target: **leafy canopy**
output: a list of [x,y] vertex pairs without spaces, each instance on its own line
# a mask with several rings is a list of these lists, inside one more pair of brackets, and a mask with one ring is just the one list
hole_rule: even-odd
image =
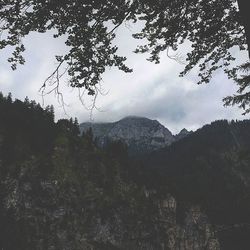
[[60,79],[63,73],[59,71],[62,65],[66,65],[66,71],[70,79],[70,86],[86,89],[89,95],[95,95],[98,90],[96,87],[107,67],[116,67],[125,72],[133,71],[125,64],[126,58],[117,54],[117,46],[114,41],[116,29],[125,22],[141,22],[143,26],[140,32],[133,34],[134,38],[143,40],[145,44],[137,47],[135,53],[150,53],[148,60],[156,63],[160,63],[160,53],[169,49],[177,50],[179,45],[187,40],[191,42],[191,51],[187,53],[185,69],[179,74],[183,76],[199,64],[199,83],[208,83],[214,71],[222,67],[230,77],[233,69],[229,67],[234,60],[231,49],[236,46],[241,50],[247,50],[246,39],[236,0],[171,0],[167,1],[161,0],[111,0],[105,1],[93,0],[2,0],[0,4],[0,30],[1,34],[0,49],[4,49],[8,46],[14,46],[14,51],[9,61],[13,70],[17,68],[17,64],[23,64],[25,60],[22,55],[25,49],[22,39],[33,31],[42,33],[51,30],[56,38],[62,36],[66,37],[65,43],[69,49],[64,55],[55,55],[58,65],[55,70],[44,82],[43,87],[44,89],[50,81],[57,90]]

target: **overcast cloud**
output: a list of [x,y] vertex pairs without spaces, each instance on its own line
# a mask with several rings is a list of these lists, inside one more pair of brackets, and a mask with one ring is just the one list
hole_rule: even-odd
[[[118,31],[118,41],[120,54],[128,56],[127,65],[133,68],[134,72],[130,74],[126,74],[114,69],[108,70],[105,74],[101,83],[103,91],[106,95],[99,95],[96,102],[101,111],[94,110],[92,119],[95,121],[115,121],[129,115],[133,115],[144,116],[153,119],[157,119],[174,133],[176,133],[184,127],[194,130],[205,124],[217,119],[245,119],[250,117],[240,115],[243,112],[237,108],[230,107],[226,108],[223,107],[222,98],[235,92],[236,89],[235,84],[227,79],[223,72],[217,72],[209,84],[199,86],[195,84],[197,72],[195,70],[183,78],[178,77],[179,72],[183,69],[182,65],[170,59],[163,53],[161,63],[156,65],[145,60],[146,55],[137,55],[132,52],[138,42],[131,38],[131,30],[124,27]],[[1,51],[0,78],[1,91],[5,94],[12,92],[14,98],[23,100],[26,96],[39,102],[42,103],[41,95],[38,91],[46,77],[52,72],[55,67],[55,62],[54,55],[62,53],[66,49],[62,40],[52,39],[50,32],[45,34],[32,34],[25,42],[27,49],[25,53],[26,63],[24,66],[19,66],[17,71],[12,71],[9,64],[6,61],[10,51]],[[55,107],[56,119],[64,118],[69,116],[78,118],[79,122],[89,121],[90,117],[90,112],[80,102],[77,97],[78,92],[68,87],[66,82],[62,82],[61,88],[66,104],[66,114],[61,106],[53,94],[45,97],[45,105],[53,104]],[[246,54],[237,54],[238,59],[244,61]],[[180,51],[184,54],[187,48],[183,46]],[[90,100],[86,97],[86,105],[91,104]]]

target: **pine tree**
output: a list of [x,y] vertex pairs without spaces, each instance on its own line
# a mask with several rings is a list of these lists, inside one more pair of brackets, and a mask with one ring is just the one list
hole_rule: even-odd
[[[234,78],[234,79],[237,84],[239,88],[237,92],[239,94],[234,94],[233,96],[229,96],[223,99],[224,103],[225,106],[232,105],[237,105],[244,110],[244,115],[250,112],[250,106],[249,108],[250,102],[250,62],[247,62],[238,67],[232,74],[231,77]],[[237,72],[238,74],[241,72],[245,73],[239,77],[237,77],[236,74]]]

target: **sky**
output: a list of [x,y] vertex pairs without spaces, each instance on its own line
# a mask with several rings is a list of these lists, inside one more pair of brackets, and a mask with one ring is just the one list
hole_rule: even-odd
[[[197,68],[181,79],[178,74],[184,69],[183,65],[167,57],[166,53],[162,53],[160,65],[146,61],[147,55],[139,55],[132,52],[139,43],[130,36],[139,28],[126,25],[118,29],[116,42],[119,48],[119,54],[127,57],[127,65],[133,69],[133,73],[124,73],[115,69],[108,69],[103,76],[101,84],[102,94],[98,95],[96,102],[98,109],[94,109],[92,114],[86,107],[91,106],[91,100],[88,96],[84,97],[85,106],[81,103],[78,97],[78,91],[69,87],[65,78],[61,83],[60,88],[63,94],[65,104],[63,108],[53,93],[42,98],[39,89],[45,80],[53,71],[56,65],[54,55],[60,55],[67,50],[64,44],[64,39],[54,39],[51,33],[39,34],[33,33],[23,41],[27,49],[24,54],[26,61],[25,66],[18,66],[17,71],[12,71],[7,60],[12,50],[0,51],[0,90],[5,94],[11,92],[13,97],[22,100],[27,96],[31,100],[35,100],[43,105],[54,105],[56,119],[76,117],[80,123],[85,121],[100,122],[112,122],[131,115],[142,116],[157,120],[175,134],[185,127],[189,130],[195,130],[203,125],[219,119],[249,119],[249,116],[241,116],[242,111],[236,107],[223,107],[222,98],[235,93],[237,89],[235,83],[228,79],[221,70],[216,73],[209,84],[197,85]],[[235,50],[234,54],[239,61],[246,60],[247,54]],[[184,57],[189,46],[186,42],[177,53]]]

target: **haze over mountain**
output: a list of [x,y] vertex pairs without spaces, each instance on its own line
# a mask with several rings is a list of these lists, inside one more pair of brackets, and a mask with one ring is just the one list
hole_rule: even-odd
[[129,153],[134,155],[138,154],[151,152],[167,146],[171,144],[175,141],[187,136],[190,132],[184,129],[176,136],[171,133],[168,128],[165,127],[156,120],[152,120],[144,117],[132,116],[128,116],[118,121],[111,123],[92,123],[88,122],[80,124],[80,128],[81,132],[86,132],[90,128],[91,128],[98,145],[102,147],[111,141],[116,141],[120,140],[124,142],[128,147]]

